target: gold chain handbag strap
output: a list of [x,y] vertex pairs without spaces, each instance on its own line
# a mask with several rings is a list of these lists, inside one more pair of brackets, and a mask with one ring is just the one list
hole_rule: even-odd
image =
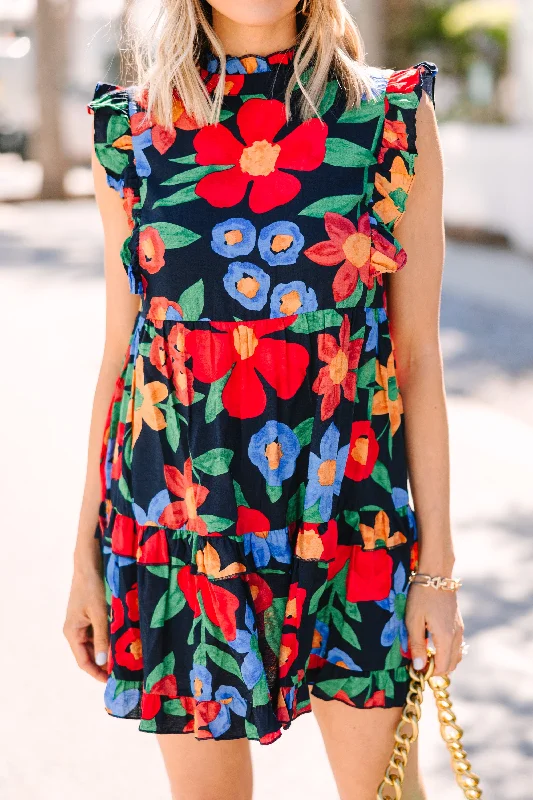
[[[411,745],[418,737],[418,724],[421,714],[421,707],[426,681],[431,685],[436,701],[441,734],[450,752],[452,767],[455,773],[456,781],[463,791],[466,800],[477,800],[482,797],[482,791],[479,786],[479,777],[471,771],[471,766],[461,742],[463,731],[457,723],[448,691],[450,680],[448,675],[431,677],[434,670],[434,652],[429,648],[427,668],[425,672],[415,670],[411,662],[409,666],[410,682],[407,698],[395,734],[396,743],[388,766],[377,793],[377,800],[401,800],[405,768]],[[411,734],[404,735],[401,728],[410,723],[412,730]],[[384,795],[388,787],[394,790],[395,794]]]

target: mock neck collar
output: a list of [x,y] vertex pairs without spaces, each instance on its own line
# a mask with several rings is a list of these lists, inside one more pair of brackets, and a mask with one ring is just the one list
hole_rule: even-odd
[[[238,74],[245,75],[270,72],[274,71],[278,72],[291,66],[293,61],[295,50],[295,45],[283,50],[275,51],[267,55],[246,54],[241,56],[237,56],[229,54],[226,55],[226,72],[229,76]],[[221,70],[220,59],[207,49],[202,60],[205,69],[209,75],[219,74]]]

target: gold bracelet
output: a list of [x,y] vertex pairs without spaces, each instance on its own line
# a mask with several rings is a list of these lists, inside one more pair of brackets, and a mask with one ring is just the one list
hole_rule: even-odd
[[[451,591],[457,590],[462,584],[461,578],[454,578],[438,576],[433,577],[427,574],[417,572],[414,569],[410,574],[408,581],[409,583],[414,583],[425,586],[430,586],[436,589],[441,589]],[[422,580],[415,580],[416,576],[422,578]]]

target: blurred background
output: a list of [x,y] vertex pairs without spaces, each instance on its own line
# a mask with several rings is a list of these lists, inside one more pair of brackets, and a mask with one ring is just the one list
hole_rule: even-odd
[[[0,0],[0,295],[2,299],[3,366],[0,411],[4,420],[0,466],[3,531],[0,570],[0,636],[5,648],[0,670],[3,688],[0,736],[0,797],[4,800],[115,798],[120,791],[131,800],[170,800],[155,738],[138,733],[135,723],[108,718],[103,709],[103,687],[78,670],[61,635],[83,482],[92,397],[102,352],[104,329],[103,233],[93,197],[90,167],[91,119],[85,108],[99,79],[114,83],[124,80],[121,27],[130,5],[141,14],[157,0]],[[486,800],[525,800],[530,797],[533,748],[533,588],[533,471],[533,197],[533,80],[533,0],[353,0],[347,4],[359,23],[372,64],[400,69],[422,60],[437,62],[436,106],[445,163],[445,211],[447,238],[441,320],[452,456],[452,509],[461,606],[470,650],[452,676],[451,694],[474,770],[480,774]],[[305,715],[271,747],[252,746],[256,775],[256,800],[270,798],[274,787],[280,800],[336,799],[335,789],[313,716]],[[430,689],[425,694],[420,732],[420,752],[429,800],[453,800],[460,796],[440,732]]]

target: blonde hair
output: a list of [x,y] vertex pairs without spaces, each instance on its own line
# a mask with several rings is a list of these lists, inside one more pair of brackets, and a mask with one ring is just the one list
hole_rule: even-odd
[[[226,59],[224,49],[210,22],[209,4],[205,0],[160,0],[159,12],[153,22],[141,36],[129,16],[126,21],[138,93],[144,96],[147,113],[165,127],[172,128],[176,94],[182,102],[185,111],[200,125],[218,122],[224,96]],[[292,74],[286,88],[285,99],[287,119],[291,117],[290,99],[294,88],[298,86],[301,92],[297,107],[299,118],[305,119],[319,114],[319,107],[332,67],[336,76],[346,92],[346,108],[360,105],[363,94],[373,98],[374,91],[365,63],[363,44],[358,28],[341,0],[307,0],[305,15],[298,13],[300,28],[295,45]],[[219,58],[221,76],[213,93],[208,92],[197,65],[207,50]]]

